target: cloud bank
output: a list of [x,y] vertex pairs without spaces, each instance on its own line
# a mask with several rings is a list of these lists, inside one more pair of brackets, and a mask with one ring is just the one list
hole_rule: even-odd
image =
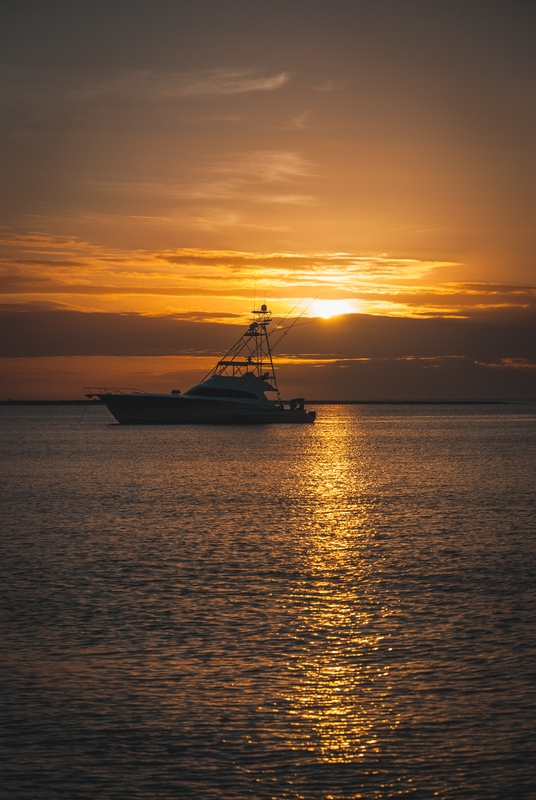
[[[343,400],[362,399],[536,399],[536,313],[519,319],[409,319],[353,315],[326,320],[316,319],[300,327],[296,326],[276,351],[280,387],[286,396],[304,394],[311,399]],[[0,311],[0,399],[23,397],[30,398],[81,397],[84,384],[117,385],[165,391],[175,388],[187,388],[205,375],[216,360],[237,338],[237,325],[170,316],[152,317],[140,314],[84,313],[49,307],[1,306]]]

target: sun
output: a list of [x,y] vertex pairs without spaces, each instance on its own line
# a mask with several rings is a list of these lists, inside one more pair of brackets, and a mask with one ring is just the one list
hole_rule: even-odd
[[351,302],[346,300],[316,300],[312,305],[311,309],[314,316],[321,317],[326,319],[334,316],[352,313],[356,313],[356,310]]

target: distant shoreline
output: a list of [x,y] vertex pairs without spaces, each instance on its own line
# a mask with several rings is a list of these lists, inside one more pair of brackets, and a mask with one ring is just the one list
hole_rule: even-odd
[[[531,404],[536,403],[536,399],[481,400],[431,400],[307,400],[305,405],[428,405],[493,405],[516,404]],[[104,405],[101,400],[0,400],[0,406],[83,406]]]
[[527,400],[521,399],[495,400],[434,400],[430,399],[428,400],[314,400],[306,401],[306,405],[500,405],[505,404],[536,403],[536,400],[532,399]]

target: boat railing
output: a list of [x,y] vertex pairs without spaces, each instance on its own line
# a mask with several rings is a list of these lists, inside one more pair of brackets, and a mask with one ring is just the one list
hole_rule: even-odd
[[123,395],[127,394],[144,395],[151,393],[142,390],[130,388],[106,387],[84,387],[84,394],[87,398],[98,397],[102,395]]

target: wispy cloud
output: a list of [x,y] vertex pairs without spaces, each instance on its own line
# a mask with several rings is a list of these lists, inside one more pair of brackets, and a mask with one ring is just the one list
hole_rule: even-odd
[[241,155],[213,167],[214,171],[223,175],[228,175],[236,180],[253,180],[268,183],[279,181],[286,181],[311,175],[313,164],[305,159],[299,152],[268,150]]
[[291,128],[304,129],[309,126],[309,121],[312,111],[311,109],[308,109],[295,116],[291,118],[289,126]]
[[263,91],[272,91],[281,87],[289,80],[289,74],[284,72],[271,76],[263,76],[252,70],[230,70],[221,69],[200,73],[189,73],[176,76],[170,83],[169,91],[177,96],[220,94],[224,95]]
[[244,155],[239,155],[211,165],[207,170],[207,178],[202,177],[188,186],[182,187],[182,196],[192,200],[207,201],[247,201],[248,203],[274,205],[283,204],[295,206],[313,205],[316,201],[313,195],[295,190],[296,183],[311,176],[313,165],[299,153],[287,151],[260,151]]
[[317,85],[313,87],[314,91],[326,93],[334,90],[340,88],[341,84],[328,79]]
[[[314,165],[297,152],[271,150],[242,154],[236,154],[210,163],[203,169],[198,169],[190,179],[170,179],[166,181],[133,181],[129,180],[83,181],[86,187],[105,190],[108,196],[112,193],[162,198],[166,198],[171,202],[206,200],[215,202],[242,199],[257,203],[280,203],[309,205],[315,201],[312,195],[295,190],[296,182],[311,177]],[[292,191],[285,192],[284,184],[292,185]],[[221,212],[228,216],[230,210]]]
[[210,70],[178,73],[161,73],[149,70],[104,70],[88,69],[70,70],[55,68],[35,69],[31,68],[3,67],[0,72],[0,104],[12,108],[28,108],[36,111],[79,110],[115,100],[128,101],[174,101],[182,98],[224,95],[233,95],[256,92],[270,92],[278,89],[288,82],[290,75],[285,72],[268,75],[258,70],[241,68],[223,68]]

